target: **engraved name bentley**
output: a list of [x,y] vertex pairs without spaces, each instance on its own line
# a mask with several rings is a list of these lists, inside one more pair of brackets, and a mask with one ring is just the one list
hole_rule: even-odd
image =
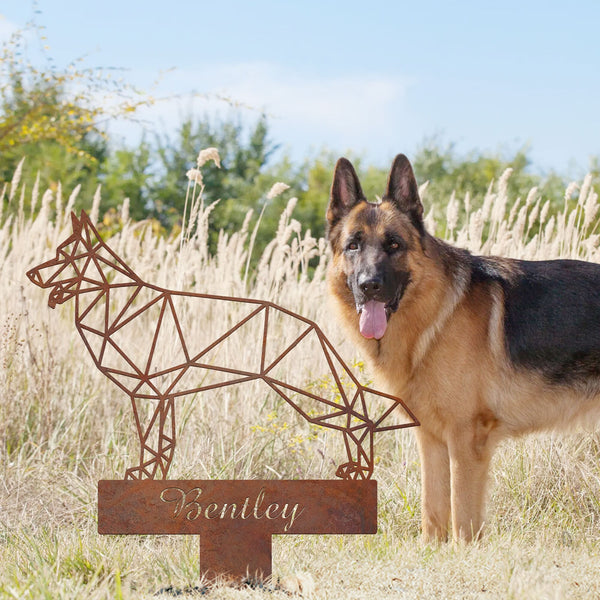
[[256,496],[246,496],[242,503],[228,502],[204,502],[202,496],[203,490],[199,487],[192,488],[187,491],[179,487],[169,487],[162,490],[160,497],[161,502],[173,504],[173,518],[183,518],[193,522],[199,518],[212,519],[260,519],[265,518],[269,520],[282,519],[285,523],[284,532],[290,531],[295,521],[304,511],[304,507],[298,504],[272,502],[267,504],[265,488],[261,488]]

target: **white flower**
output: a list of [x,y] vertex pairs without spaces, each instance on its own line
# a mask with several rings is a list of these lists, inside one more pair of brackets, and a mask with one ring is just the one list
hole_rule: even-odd
[[268,192],[266,196],[268,200],[275,198],[289,188],[290,186],[284,183],[280,182],[276,182],[271,188],[269,192]]
[[581,186],[578,200],[578,204],[584,207],[592,181],[592,174],[587,174],[584,179],[582,186]]
[[543,224],[546,220],[546,218],[548,214],[550,206],[550,201],[548,200],[544,203],[540,216],[540,224]]
[[534,202],[538,189],[537,187],[534,187],[530,189],[526,198],[526,206],[529,206]]
[[203,185],[203,181],[202,174],[200,170],[195,168],[191,168],[193,169],[188,170],[186,174],[189,180],[199,185]]
[[459,204],[453,191],[447,206],[446,216],[447,222],[447,227],[450,231],[454,231],[457,225],[459,216]]
[[212,147],[201,150],[197,158],[197,165],[200,169],[207,161],[212,160],[219,169],[221,166],[219,153],[217,148]]
[[130,200],[127,196],[123,202],[121,209],[121,219],[123,224],[126,224],[129,220],[129,216]]
[[564,198],[567,202],[568,201],[570,200],[573,194],[578,188],[579,187],[576,182],[570,182],[567,187],[565,193]]
[[[538,199],[529,215],[528,222],[528,229],[532,229],[531,228],[536,221],[538,217],[541,199]],[[535,189],[537,188],[532,188]]]

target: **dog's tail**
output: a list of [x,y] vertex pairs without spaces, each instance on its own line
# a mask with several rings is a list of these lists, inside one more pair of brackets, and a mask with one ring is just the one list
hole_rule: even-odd
[[[361,387],[359,393],[361,397],[360,400],[364,402],[370,419],[374,424],[373,432],[378,432],[406,428],[421,425],[414,414],[402,400],[392,395],[365,387]],[[390,416],[394,416],[395,422],[390,422]]]

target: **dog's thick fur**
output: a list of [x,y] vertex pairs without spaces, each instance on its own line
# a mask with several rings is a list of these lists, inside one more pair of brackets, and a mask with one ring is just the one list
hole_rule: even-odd
[[[423,221],[423,209],[411,165],[404,155],[396,156],[381,204],[367,203],[352,164],[343,158],[337,162],[327,214],[329,240],[333,254],[328,273],[328,287],[338,314],[372,368],[378,387],[403,398],[422,424],[416,431],[421,460],[422,484],[422,527],[425,540],[446,539],[450,520],[454,536],[467,540],[478,536],[483,526],[486,482],[492,453],[502,438],[537,430],[561,427],[600,416],[600,265],[569,260],[531,262],[494,257],[480,257],[449,245],[427,233]],[[371,299],[385,304],[387,326],[383,335],[366,339],[359,331],[359,312]]]

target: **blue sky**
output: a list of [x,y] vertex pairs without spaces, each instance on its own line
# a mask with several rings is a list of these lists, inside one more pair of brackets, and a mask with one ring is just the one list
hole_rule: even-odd
[[[160,79],[158,95],[183,94],[183,99],[158,104],[143,116],[160,130],[171,132],[187,112],[229,115],[233,110],[210,95],[222,94],[253,108],[239,110],[242,119],[254,120],[263,109],[269,115],[272,138],[298,160],[325,147],[340,155],[351,152],[379,165],[387,165],[396,153],[413,154],[425,139],[437,136],[442,143],[454,142],[461,153],[473,150],[512,152],[528,144],[535,171],[543,173],[552,168],[576,177],[586,172],[590,155],[600,155],[600,4],[597,0],[493,2],[459,0],[396,2],[227,0],[221,2],[133,0],[87,2],[80,0],[39,0],[37,21],[46,26],[51,55],[59,65],[86,54],[86,65],[125,68],[124,77],[147,89],[162,71],[172,69]],[[0,38],[32,17],[32,3],[26,0],[4,0],[0,5]],[[141,132],[131,126],[117,125],[112,132],[133,141]],[[207,99],[189,100],[191,91],[209,94]]]

